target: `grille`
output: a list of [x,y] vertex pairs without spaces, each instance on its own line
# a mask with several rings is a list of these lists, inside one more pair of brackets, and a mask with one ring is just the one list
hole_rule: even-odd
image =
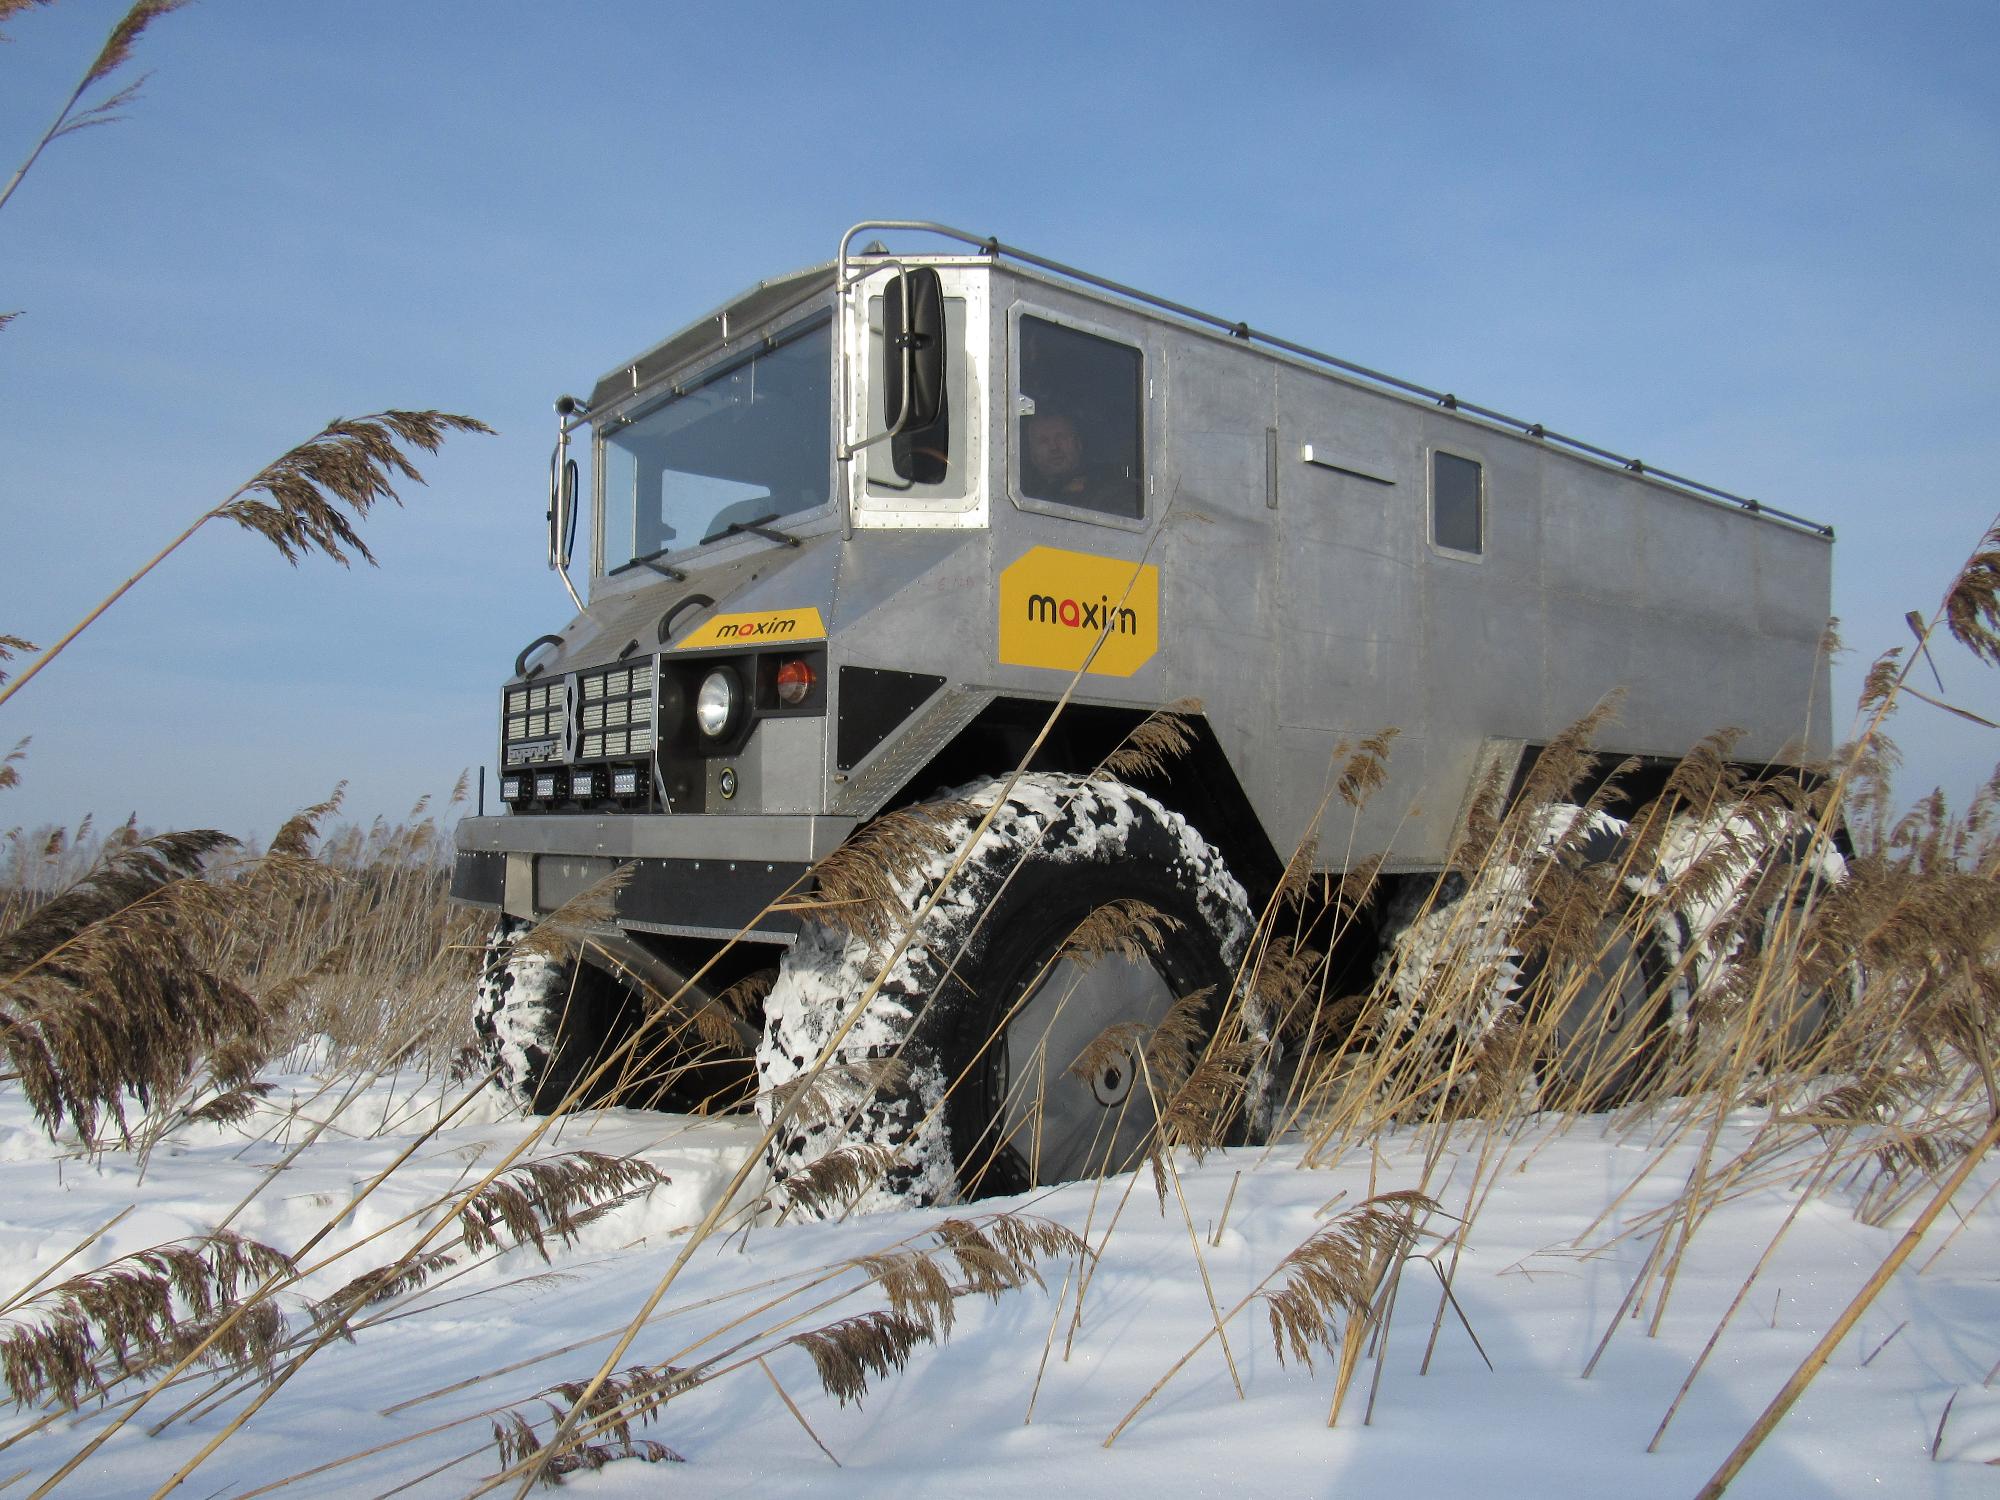
[[560,762],[567,758],[564,752],[568,741],[571,684],[566,678],[508,688],[503,695],[503,768],[510,769]]
[[503,765],[505,769],[651,755],[655,741],[655,666],[649,662],[631,666],[591,669],[558,680],[508,688],[503,699]]
[[579,674],[580,725],[577,760],[588,761],[650,755],[654,744],[654,694],[655,668],[650,662],[632,666],[592,670]]

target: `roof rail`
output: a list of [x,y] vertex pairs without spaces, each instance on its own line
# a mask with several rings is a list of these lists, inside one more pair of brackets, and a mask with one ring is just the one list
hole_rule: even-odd
[[1004,257],[1169,313],[1186,320],[1323,365],[1395,391],[1422,398],[1446,410],[1472,416],[1540,442],[1557,446],[1709,499],[1831,539],[1835,538],[1833,526],[1668,471],[1463,399],[1450,392],[1440,392],[1252,328],[1245,322],[1228,320],[1003,243],[997,237],[976,235],[932,221],[874,220],[855,225],[842,237],[837,261],[839,286],[847,285],[851,243],[858,234],[874,230],[918,231],[958,241],[994,258]]

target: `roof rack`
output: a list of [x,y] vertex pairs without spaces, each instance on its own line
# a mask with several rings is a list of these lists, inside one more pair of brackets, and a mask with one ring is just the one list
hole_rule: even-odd
[[[856,224],[842,238],[837,262],[839,286],[848,285],[852,240],[865,231],[882,230],[922,232],[961,242],[992,258],[1008,258],[1223,332],[1247,342],[1261,344],[1405,394],[1423,399],[1449,411],[1471,416],[1529,438],[1566,449],[1683,490],[1833,540],[1835,533],[1831,526],[1642,462],[1461,398],[1452,393],[1433,390],[1253,328],[1246,322],[1232,321],[1011,246],[992,236],[979,236],[935,222],[875,220]],[[868,250],[858,254],[875,258]]]

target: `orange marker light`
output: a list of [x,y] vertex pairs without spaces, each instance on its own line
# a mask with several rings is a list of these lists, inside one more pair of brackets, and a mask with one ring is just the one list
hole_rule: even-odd
[[815,682],[815,674],[807,662],[801,659],[790,659],[779,665],[776,676],[776,693],[779,701],[788,706],[796,706],[808,696]]

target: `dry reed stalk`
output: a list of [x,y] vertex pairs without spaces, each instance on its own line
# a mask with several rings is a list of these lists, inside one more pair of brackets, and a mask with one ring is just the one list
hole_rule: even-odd
[[815,1444],[837,1468],[842,1467],[839,1460],[821,1439],[770,1368],[766,1359],[760,1357],[756,1362],[793,1418]]
[[1092,779],[1131,781],[1163,774],[1170,762],[1184,756],[1197,740],[1189,720],[1204,713],[1204,705],[1199,698],[1184,697],[1146,715],[1090,773]]
[[[1372,1419],[1386,1365],[1388,1339],[1398,1298],[1402,1273],[1407,1264],[1407,1258],[1399,1258],[1395,1263],[1390,1276],[1382,1313],[1374,1328],[1374,1368],[1371,1376],[1367,1403],[1364,1409],[1363,1426],[1372,1425]],[[1328,1425],[1333,1425],[1333,1417],[1337,1415],[1337,1403]]]
[[[1374,1284],[1364,1286],[1368,1264],[1391,1246],[1409,1247],[1416,1235],[1415,1214],[1436,1206],[1419,1192],[1399,1191],[1372,1196],[1343,1213],[1334,1223],[1310,1236],[1259,1281],[1153,1384],[1108,1434],[1102,1445],[1109,1449],[1121,1433],[1221,1329],[1259,1297],[1267,1303],[1274,1347],[1282,1364],[1287,1349],[1310,1370],[1314,1346],[1332,1348],[1334,1313],[1345,1313],[1344,1324],[1365,1316]],[[1282,1275],[1286,1283],[1276,1291],[1267,1290]]]
[[[4,206],[50,144],[67,135],[115,122],[122,117],[120,111],[137,99],[149,75],[145,75],[85,108],[80,108],[86,95],[98,85],[106,82],[129,61],[134,46],[153,21],[184,6],[189,0],[137,0],[114,26],[89,69],[66,100],[54,121],[40,136],[0,192],[0,206]],[[48,4],[51,0],[6,0],[0,7],[0,23],[32,5]]]
[[[1259,919],[1250,949],[1251,984],[1256,985],[1280,912],[1288,903],[1303,917],[1320,845],[1320,828],[1336,795],[1358,812],[1382,781],[1394,729],[1383,729],[1366,741],[1361,750],[1350,752],[1344,740],[1330,753],[1326,788]],[[1381,851],[1357,860],[1354,845],[1359,819],[1350,822],[1337,888],[1328,891],[1325,904],[1335,913],[1317,972],[1318,985],[1299,1052],[1300,1062],[1278,1107],[1261,1165],[1280,1136],[1291,1129],[1311,1103],[1317,1039],[1325,1017],[1329,968],[1324,959],[1336,950],[1374,898],[1380,872],[1395,838]],[[1317,1067],[1318,1076],[1329,1075],[1341,1065],[1360,1030],[1355,1026],[1342,1037],[1333,1056]],[[1299,934],[1294,933],[1291,954],[1299,952]],[[1332,769],[1336,761],[1343,763],[1338,774]],[[1295,983],[1301,998],[1306,985]],[[1272,1027],[1274,1043],[1281,1029]]]
[[[917,1346],[946,1340],[954,1323],[954,1301],[970,1294],[993,1298],[1030,1283],[1045,1285],[1036,1262],[1048,1256],[1073,1254],[1084,1248],[1078,1237],[1058,1224],[1011,1214],[994,1214],[977,1220],[947,1219],[924,1232],[934,1245],[856,1257],[833,1269],[859,1271],[886,1295],[891,1306],[779,1338],[786,1328],[851,1297],[846,1289],[690,1367],[668,1364],[634,1367],[600,1386],[601,1394],[573,1431],[572,1441],[582,1445],[607,1432],[620,1442],[630,1441],[629,1420],[650,1418],[672,1397],[757,1363],[779,1348],[794,1345],[810,1357],[825,1389],[843,1404],[865,1395],[870,1380],[900,1370]],[[508,1427],[515,1470],[536,1456],[519,1448],[518,1439],[532,1432],[516,1412]],[[543,1398],[559,1393],[573,1408],[580,1385],[567,1384],[542,1393]],[[488,1481],[488,1488],[510,1476],[504,1471]],[[959,1273],[956,1283],[945,1274],[946,1263]]]
[[[37,646],[23,638],[0,632],[0,664],[10,660],[18,653],[37,651]],[[21,757],[22,753],[19,746],[6,757],[6,779],[0,781],[0,787],[15,785],[13,763]],[[4,684],[10,674],[0,669],[0,684]]]
[[1607,1349],[1616,1330],[1631,1311],[1635,1314],[1634,1303],[1641,1290],[1648,1282],[1666,1244],[1666,1231],[1664,1227],[1654,1237],[1652,1245],[1639,1271],[1632,1280],[1592,1354],[1580,1373],[1579,1379],[1589,1379]]
[[207,1360],[238,1366],[265,1362],[285,1332],[283,1317],[267,1303],[263,1316],[235,1320],[233,1328],[207,1337],[246,1279],[290,1275],[293,1262],[267,1245],[227,1234],[152,1246],[69,1278],[10,1310],[11,1325],[0,1338],[0,1367],[17,1407],[49,1402],[74,1411],[84,1397],[104,1395],[114,1384],[199,1343]]
[[[232,1420],[154,1494],[164,1497],[207,1459],[292,1378],[323,1347],[346,1332],[346,1316],[329,1317],[311,1341],[290,1360]],[[427,1244],[448,1225],[457,1221],[467,1206],[479,1200],[527,1148],[547,1130],[550,1120],[543,1120],[478,1183],[460,1198],[452,1211],[423,1234],[400,1258],[372,1274],[384,1283],[406,1273],[423,1258]],[[362,1197],[393,1172],[450,1117],[442,1114],[440,1119],[363,1190]],[[69,1461],[70,1463],[47,1483],[50,1488],[136,1411],[136,1407]],[[486,1080],[482,1079],[452,1110],[453,1114],[480,1091]],[[167,1378],[179,1373],[178,1366]],[[259,1297],[267,1294],[260,1288]]]
[[[125,1411],[91,1438],[33,1493],[36,1498],[49,1492],[67,1478],[157,1395],[193,1365],[216,1339],[226,1336],[235,1321],[247,1316],[285,1283],[282,1277],[270,1276],[236,1306],[202,1342],[189,1350],[145,1392],[130,1402]],[[477,1096],[485,1083],[483,1079],[450,1110],[359,1189],[290,1256],[295,1264],[331,1232],[454,1116]],[[194,1460],[198,1462],[227,1436],[227,1432]],[[298,1364],[279,1377],[280,1384]],[[275,1384],[260,1401],[275,1391]]]
[[1210,1239],[1211,1246],[1219,1248],[1233,1202],[1243,1174],[1239,1169],[1233,1176],[1223,1207],[1216,1223]]
[[[267,539],[291,563],[316,551],[345,566],[348,548],[373,565],[374,559],[342,508],[360,520],[382,499],[400,503],[394,481],[424,482],[403,450],[417,449],[434,454],[449,433],[492,431],[476,419],[451,413],[391,409],[352,419],[336,419],[312,438],[281,455],[215,507],[203,513],[14,678],[0,687],[0,705],[30,681],[120,598],[211,520],[228,520]],[[140,0],[133,13],[149,8],[155,15],[183,0]]]
[[[1373,1047],[1365,1076],[1352,1082],[1348,1092],[1349,1106],[1342,1114],[1316,1122],[1308,1159],[1322,1161],[1336,1139],[1365,1139],[1390,1118],[1408,1111],[1409,1102],[1434,1094],[1449,1099],[1468,1072],[1467,1032],[1457,1024],[1458,1005],[1479,1001],[1484,993],[1484,971],[1471,964],[1473,944],[1456,936],[1479,918],[1479,904],[1450,901],[1448,884],[1431,886],[1410,921],[1421,922],[1435,909],[1446,923],[1441,945],[1447,952],[1446,967],[1435,975],[1422,1012],[1393,1045]],[[1387,1020],[1393,969],[1382,971],[1353,1034],[1395,1037],[1399,1026]],[[1520,827],[1526,815],[1518,810],[1483,834],[1482,863],[1504,860],[1505,830]],[[1428,1050],[1441,1045],[1445,1055],[1434,1072],[1425,1060]],[[1368,1098],[1381,1101],[1372,1114],[1364,1117],[1353,1107]]]
[[[1051,1314],[1051,1320],[1037,1364],[1036,1373],[1022,1425],[1031,1425],[1055,1336],[1072,1283],[1077,1279],[1079,1264],[1073,1261],[1066,1271],[1063,1286],[1059,1289]],[[1082,1237],[1087,1244],[1089,1227],[1088,1219]],[[1097,1184],[1101,1187],[1102,1177]]]
[[[1125,1175],[1124,1188],[1107,1222],[1092,1259],[1085,1265],[1080,1278],[1071,1321],[1065,1337],[1064,1362],[1068,1363],[1073,1350],[1074,1340],[1081,1328],[1086,1296],[1097,1266],[1101,1264],[1106,1250],[1138,1185],[1138,1175],[1135,1171]],[[1108,1163],[1106,1171],[1100,1173],[1093,1190],[1091,1217],[1095,1214],[1098,1200],[1108,1172]],[[1090,1218],[1086,1220],[1086,1236]],[[1121,1116],[1125,1105],[1121,1102]]]
[[102,1112],[125,1133],[124,1097],[128,1090],[143,1103],[172,1088],[207,1049],[254,1029],[259,1019],[250,995],[212,961],[213,933],[228,920],[223,893],[201,876],[205,860],[235,842],[212,830],[120,842],[76,883],[32,907],[0,936],[0,1041],[40,1122],[52,1135],[67,1118],[88,1138]]
[[[1463,1249],[1469,1241],[1473,1226],[1505,1162],[1506,1150],[1502,1147],[1495,1158],[1492,1145],[1502,1136],[1498,1126],[1482,1132],[1480,1152],[1475,1160],[1472,1180],[1467,1189],[1465,1210],[1449,1238],[1450,1269],[1431,1263],[1440,1280],[1440,1294],[1418,1375],[1427,1375],[1437,1346],[1447,1304],[1457,1307],[1452,1288]],[[1450,1184],[1449,1176],[1434,1196],[1441,1201]],[[1458,1314],[1470,1334],[1470,1327],[1461,1310]]]
[[2000,1188],[2000,1180],[1995,1180],[1981,1195],[1969,1210],[1959,1216],[1959,1223],[1918,1270],[1918,1275],[1927,1274],[1949,1249],[1959,1236],[1973,1221]]
[[1866,1356],[1859,1362],[1859,1368],[1866,1368],[1908,1325],[1908,1319],[1901,1322]]
[[[658,1320],[678,1316],[728,1301],[757,1294],[798,1280],[801,1284],[764,1301],[705,1334],[701,1339],[670,1354],[664,1362],[677,1365],[708,1343],[752,1322],[791,1300],[841,1277],[853,1268],[848,1260],[811,1272],[786,1274],[681,1305],[657,1315]],[[419,1405],[613,1338],[622,1329],[622,1325],[454,1382],[382,1409],[377,1415],[387,1417]],[[515,1403],[509,1402],[444,1425],[449,1426],[490,1416]],[[921,1231],[884,1247],[879,1253],[889,1253],[908,1246],[928,1231]],[[365,1457],[376,1450],[372,1449],[342,1462]]]
[[[1402,1254],[1393,1248],[1376,1246],[1361,1274],[1368,1293],[1360,1310],[1351,1312],[1342,1326],[1334,1388],[1325,1425],[1334,1428],[1355,1374],[1369,1341],[1381,1337],[1400,1277]],[[1371,1389],[1370,1412],[1374,1402]]]
[[1687,1376],[1666,1409],[1646,1451],[1652,1453],[1656,1452],[1681,1404],[1736,1313],[1747,1299],[1753,1285],[1767,1267],[1782,1241],[1831,1168],[1834,1158],[1829,1152],[1823,1155],[1811,1183],[1795,1197],[1794,1203],[1737,1292],[1693,1363]]
[[[1657,1337],[1682,1260],[1698,1225],[1708,1170],[1742,1080],[1748,1034],[1745,1030],[1737,1048],[1730,1071],[1717,1095],[1709,1127],[1698,1153],[1688,1184],[1681,1198],[1686,1207],[1678,1219],[1679,1233],[1665,1260],[1659,1292],[1655,1300],[1648,1335]],[[1674,1235],[1675,1223],[1670,1221],[1662,1232],[1663,1241]]]
[[7,1315],[30,1298],[56,1271],[84,1252],[136,1209],[137,1204],[131,1204],[115,1213],[96,1229],[86,1235],[55,1261],[38,1272],[0,1304],[0,1315]]
[[1713,1500],[1721,1495],[1825,1364],[1831,1354],[1920,1243],[1925,1232],[1992,1147],[2000,1141],[2000,1109],[1996,1111],[1983,1136],[1963,1157],[1908,1229],[1764,1410],[1697,1496],[1697,1500]]
[[[1239,1401],[1247,1399],[1214,1290],[1213,1283],[1187,1203],[1179,1172],[1172,1160],[1171,1147],[1163,1146],[1154,1155],[1156,1173],[1164,1165],[1166,1175],[1171,1182],[1210,1311],[1214,1333],[1222,1349],[1228,1371]],[[1147,1061],[1147,1048],[1139,1052],[1141,1075],[1155,1104],[1156,1114],[1160,1114],[1158,1096],[1154,1088],[1152,1070]]]

